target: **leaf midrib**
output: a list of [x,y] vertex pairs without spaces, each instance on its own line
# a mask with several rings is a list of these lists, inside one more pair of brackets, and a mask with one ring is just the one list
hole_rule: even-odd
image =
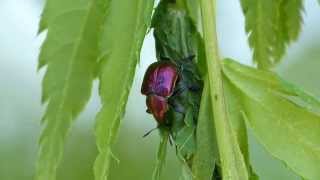
[[[274,119],[278,119],[276,118],[275,118],[268,108],[266,108],[267,106],[261,101],[251,96],[241,88],[228,77],[228,78],[233,85],[239,90],[248,98],[254,101],[259,104],[263,108],[267,111],[271,113],[269,113],[273,118]],[[314,145],[314,143],[307,141],[309,139],[303,140],[302,141],[300,137],[295,134],[297,133],[292,133],[296,138],[297,139],[298,139],[300,143],[305,145],[306,147],[310,147],[311,150],[312,148],[312,152],[320,152],[320,149]],[[287,122],[285,127],[292,132],[294,132],[296,131],[295,128],[291,127]],[[316,153],[311,153],[319,157],[320,160],[320,155],[319,155]],[[310,143],[307,143],[308,142]]]
[[[66,98],[70,88],[70,83],[68,83],[70,80],[74,70],[73,66],[76,60],[76,57],[78,53],[80,48],[79,48],[84,38],[80,38],[82,37],[85,30],[86,25],[88,21],[90,14],[95,3],[95,0],[92,1],[88,3],[90,3],[88,8],[87,12],[84,17],[84,22],[80,29],[79,38],[77,38],[75,42],[79,42],[77,43],[73,43],[75,44],[75,48],[74,46],[73,51],[70,62],[68,63],[69,65],[67,69],[67,73],[63,83],[65,88],[63,88],[61,97],[61,101],[62,101],[58,107],[56,118],[53,119],[58,119],[62,116],[66,101],[67,98]],[[54,127],[52,135],[56,133],[62,121],[53,121],[56,122]],[[72,115],[71,118],[75,118],[73,113]],[[82,9],[85,10],[86,8]],[[53,144],[50,145],[53,146]]]
[[[124,101],[125,97],[126,99],[126,95],[129,90],[130,82],[128,84],[128,82],[130,79],[131,75],[130,73],[126,73],[124,78],[126,83],[122,86],[126,87],[124,88],[124,92],[121,93],[120,102],[117,108],[117,110],[113,119],[111,129],[109,136],[108,142],[111,143],[112,143],[113,136],[112,135],[116,133],[118,130],[118,126],[119,122],[115,121],[116,119],[121,118],[122,110],[125,102]],[[129,59],[132,59],[132,61],[130,61],[128,68],[128,72],[134,71],[135,67],[136,69],[137,59],[134,55],[135,55],[135,50],[140,42],[136,42],[130,49],[130,52]],[[136,18],[135,23],[136,24],[133,32],[137,32],[140,22],[141,13],[138,13]],[[136,11],[139,12],[145,12],[140,10],[140,7],[142,3],[142,0],[138,0],[140,1],[137,4]],[[132,39],[133,42],[137,39],[137,35],[138,34],[134,33],[134,37]]]

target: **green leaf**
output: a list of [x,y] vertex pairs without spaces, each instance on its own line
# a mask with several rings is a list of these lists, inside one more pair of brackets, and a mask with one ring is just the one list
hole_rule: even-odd
[[185,126],[176,134],[175,139],[175,143],[178,153],[179,153],[186,159],[192,158],[193,154],[195,150],[195,127],[193,126]]
[[239,64],[230,60],[226,60],[224,64],[224,74],[236,88],[233,92],[239,95],[243,104],[243,110],[248,124],[252,129],[259,142],[264,145],[267,151],[277,158],[283,161],[288,167],[301,176],[306,179],[320,179],[320,174],[319,170],[320,164],[320,111],[320,102],[309,95],[282,80],[272,72],[259,70],[245,66]]
[[104,2],[99,0],[85,1],[73,1],[73,2],[61,0],[49,0],[46,5],[45,10],[43,13],[41,30],[48,28],[47,38],[43,44],[39,58],[39,67],[46,66],[46,72],[43,81],[43,93],[42,101],[47,104],[47,108],[42,120],[43,129],[40,140],[39,154],[37,162],[36,180],[54,180],[56,177],[56,171],[62,157],[65,138],[73,122],[85,106],[90,96],[98,54],[97,50],[98,38],[104,12]]
[[187,10],[183,9],[176,4],[174,5],[168,1],[161,1],[157,8],[153,17],[152,24],[153,29],[154,27],[154,38],[155,36],[157,54],[158,60],[161,57],[166,57],[175,60],[180,60],[196,54],[197,46],[196,28],[193,24],[191,19],[187,13]]
[[255,63],[257,63],[259,68],[268,69],[280,61],[284,54],[289,43],[297,39],[301,30],[302,22],[303,0],[262,0],[258,1],[254,0],[241,0],[242,9],[245,15],[246,31],[249,35],[249,44],[253,51],[253,59]]
[[111,147],[115,142],[119,126],[124,113],[129,93],[140,54],[140,50],[147,30],[150,24],[154,1],[150,0],[115,0],[117,1],[110,1],[109,10],[104,26],[105,27],[101,42],[100,52],[101,62],[99,74],[100,86],[100,94],[102,102],[102,107],[96,118],[95,132],[97,141],[97,145],[99,153],[94,165],[94,174],[96,180],[106,180],[109,172],[110,162],[112,156]]
[[228,116],[231,122],[232,128],[236,137],[238,143],[242,154],[244,158],[248,172],[249,172],[250,179],[258,179],[258,176],[254,173],[250,163],[248,141],[247,129],[243,115],[243,105],[241,101],[241,95],[240,93],[236,91],[235,87],[227,80],[225,80],[224,83],[224,87],[226,102],[226,104],[228,112]]
[[199,24],[198,25],[200,13],[200,5],[198,1],[190,0],[183,0],[186,5],[186,8],[189,16],[192,20],[194,27],[197,27]]
[[158,150],[157,158],[156,163],[156,165],[153,174],[153,180],[160,180],[163,167],[164,167],[166,161],[167,145],[169,137],[169,132],[165,129],[159,129],[161,137],[160,144]]
[[213,121],[213,114],[211,111],[210,95],[208,87],[208,84],[204,87],[202,96],[197,127],[197,137],[196,135],[197,148],[193,162],[192,168],[193,174],[195,180],[211,180],[212,178],[215,167],[215,163],[219,161],[218,151],[217,147],[215,134],[216,134],[214,125]]

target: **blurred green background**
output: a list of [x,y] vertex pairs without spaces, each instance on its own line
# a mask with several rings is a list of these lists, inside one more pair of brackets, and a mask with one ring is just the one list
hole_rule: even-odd
[[[39,124],[44,107],[40,105],[41,91],[41,80],[44,70],[37,71],[37,57],[45,34],[37,35],[37,27],[43,5],[41,0],[0,0],[0,132],[0,180],[29,180],[33,178],[37,148],[37,141],[41,128]],[[118,143],[114,151],[120,160],[119,165],[115,162],[112,167],[111,180],[118,180],[130,179],[139,180],[150,180],[159,139],[158,134],[154,133],[146,138],[141,136],[156,125],[151,116],[145,113],[145,98],[139,93],[143,74],[148,65],[155,60],[154,43],[151,33],[149,34],[144,44],[141,61],[137,70],[137,74],[129,100],[126,115],[123,121]],[[320,7],[315,0],[308,0],[305,7],[304,22],[304,29],[298,41],[290,46],[284,61],[275,70],[279,72],[282,77],[301,86],[306,90],[320,98],[320,89]],[[92,164],[96,155],[95,141],[93,133],[94,117],[100,106],[97,90],[97,83],[95,83],[92,99],[73,127],[66,144],[64,159],[58,171],[58,180],[93,180],[92,169]],[[247,64],[251,64],[249,60],[251,55],[246,40],[246,36],[244,32],[244,21],[238,1],[220,1],[218,3],[218,28],[221,54],[226,57],[231,57]],[[262,147],[251,136],[250,144],[252,164],[262,180],[290,180],[298,178],[287,169],[282,163],[268,155]],[[179,178],[180,169],[172,147],[169,147],[169,152],[167,164],[163,180],[175,180]]]

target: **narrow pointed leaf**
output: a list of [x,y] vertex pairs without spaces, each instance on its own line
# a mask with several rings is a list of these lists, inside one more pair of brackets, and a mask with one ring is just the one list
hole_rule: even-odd
[[243,104],[245,117],[246,121],[253,131],[259,142],[264,145],[267,151],[277,158],[281,160],[292,170],[304,178],[315,180],[320,178],[320,174],[319,170],[320,164],[320,111],[320,102],[309,95],[282,80],[272,72],[259,70],[245,66],[239,64],[230,60],[226,60],[224,67],[224,74],[236,88],[234,93],[239,94]]
[[102,22],[104,3],[98,0],[86,1],[75,1],[53,0],[49,0],[46,5],[42,19],[43,25],[39,28],[48,28],[48,32],[47,37],[42,47],[39,59],[39,67],[46,66],[46,72],[43,81],[43,102],[47,103],[46,111],[43,117],[42,124],[44,128],[41,135],[38,160],[37,165],[36,180],[54,180],[56,176],[56,171],[62,156],[65,138],[73,122],[86,104],[90,96],[91,88],[94,76],[94,67],[96,67],[98,36]]
[[99,153],[94,165],[94,174],[96,180],[106,180],[109,172],[110,162],[112,157],[111,146],[115,142],[120,122],[124,114],[129,92],[132,84],[137,64],[139,59],[141,46],[150,23],[153,6],[153,0],[115,0],[110,2],[109,7],[109,11],[105,21],[103,35],[101,39],[101,43],[100,52],[101,62],[99,74],[100,86],[100,94],[102,102],[102,107],[96,118],[96,123],[95,132],[97,141],[97,145]]
[[302,22],[303,0],[258,0],[260,1],[252,0],[241,0],[242,8],[245,16],[246,30],[249,36],[248,40],[250,46],[253,50],[253,59],[259,68],[268,69],[278,63],[284,54],[290,42],[296,40],[301,30]]

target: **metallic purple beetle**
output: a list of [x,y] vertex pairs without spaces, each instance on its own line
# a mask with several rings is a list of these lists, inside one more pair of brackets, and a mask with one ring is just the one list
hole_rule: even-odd
[[141,93],[147,96],[146,104],[148,108],[146,112],[152,113],[155,118],[160,125],[164,123],[165,113],[169,110],[168,99],[173,94],[175,86],[178,80],[179,75],[177,66],[169,61],[162,61],[160,62],[156,62],[150,65],[147,70],[145,74],[141,90]]

